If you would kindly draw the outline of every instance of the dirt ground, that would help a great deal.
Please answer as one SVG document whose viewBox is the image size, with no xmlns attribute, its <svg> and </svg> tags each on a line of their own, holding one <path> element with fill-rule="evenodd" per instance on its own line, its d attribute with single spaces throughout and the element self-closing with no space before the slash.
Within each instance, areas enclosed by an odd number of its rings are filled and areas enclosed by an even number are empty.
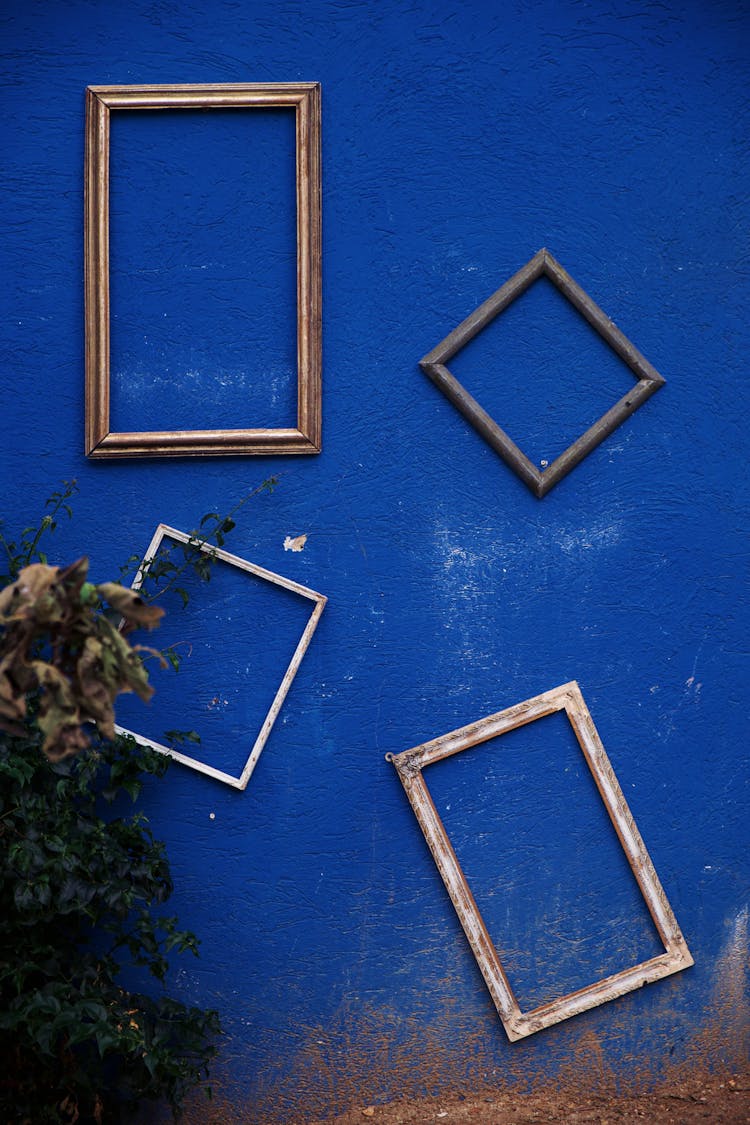
<svg viewBox="0 0 750 1125">
<path fill-rule="evenodd" d="M 503 1093 L 478 1097 L 438 1097 L 417 1101 L 408 1100 L 392 1102 L 386 1105 L 355 1106 L 343 1114 L 315 1125 L 424 1125 L 559 1125 L 693 1125 L 750 1125 L 750 1075 L 690 1082 L 674 1088 L 663 1087 L 654 1092 L 637 1096 L 608 1097 L 587 1095 L 571 1096 L 549 1091 L 523 1095 Z"/>
</svg>

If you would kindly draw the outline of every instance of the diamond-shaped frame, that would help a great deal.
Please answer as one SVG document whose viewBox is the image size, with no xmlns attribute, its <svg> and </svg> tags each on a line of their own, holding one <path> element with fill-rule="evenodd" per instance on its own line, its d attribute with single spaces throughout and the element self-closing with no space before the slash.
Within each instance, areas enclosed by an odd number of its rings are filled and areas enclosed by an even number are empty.
<svg viewBox="0 0 750 1125">
<path fill-rule="evenodd" d="M 694 962 L 641 837 L 577 683 L 573 681 L 402 753 L 385 755 L 395 767 L 455 909 L 509 1039 L 513 1042 L 690 966 Z M 421 772 L 426 766 L 561 710 L 566 713 L 666 952 L 525 1013 L 520 1008 Z"/>
<path fill-rule="evenodd" d="M 155 558 L 162 540 L 166 538 L 191 546 L 214 559 L 224 562 L 297 594 L 316 603 L 291 659 L 245 764 L 239 777 L 235 777 L 206 763 L 182 753 L 117 724 L 115 728 L 118 733 L 132 736 L 139 742 L 183 764 L 240 790 L 245 789 L 310 642 L 327 601 L 325 596 L 295 582 L 205 542 L 196 541 L 194 537 L 164 524 L 159 524 L 132 584 L 132 589 L 140 589 L 147 575 L 149 563 Z"/>
<path fill-rule="evenodd" d="M 617 427 L 664 384 L 665 380 L 624 335 L 604 312 L 581 288 L 544 247 L 523 267 L 420 361 L 420 367 L 525 483 L 538 499 L 542 498 Z M 536 467 L 509 436 L 454 377 L 446 366 L 450 359 L 541 276 L 548 278 L 625 363 L 637 379 L 636 385 L 542 472 Z"/>
</svg>

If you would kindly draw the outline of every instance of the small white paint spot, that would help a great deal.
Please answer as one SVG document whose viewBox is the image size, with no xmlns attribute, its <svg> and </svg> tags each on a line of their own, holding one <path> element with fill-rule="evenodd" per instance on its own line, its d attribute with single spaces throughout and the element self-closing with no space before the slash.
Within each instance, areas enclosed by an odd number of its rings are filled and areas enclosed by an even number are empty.
<svg viewBox="0 0 750 1125">
<path fill-rule="evenodd" d="M 216 813 L 212 812 L 209 815 L 209 819 L 214 820 L 215 820 Z"/>
<path fill-rule="evenodd" d="M 295 537 L 287 536 L 286 535 L 283 546 L 285 551 L 301 552 L 304 548 L 307 541 L 307 534 L 303 534 Z"/>
</svg>

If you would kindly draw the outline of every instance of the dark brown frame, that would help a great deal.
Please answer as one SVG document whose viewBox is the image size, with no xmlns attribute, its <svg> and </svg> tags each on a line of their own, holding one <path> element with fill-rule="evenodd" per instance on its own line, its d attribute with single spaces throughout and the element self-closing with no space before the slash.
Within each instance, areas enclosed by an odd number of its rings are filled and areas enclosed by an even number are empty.
<svg viewBox="0 0 750 1125">
<path fill-rule="evenodd" d="M 321 249 L 320 84 L 303 82 L 264 84 L 138 86 L 91 86 L 86 91 L 85 223 L 85 307 L 86 455 L 95 458 L 149 457 L 197 455 L 312 454 L 321 451 Z M 296 138 L 297 281 L 297 349 L 298 383 L 296 428 L 215 429 L 180 431 L 110 432 L 109 195 L 109 153 L 110 115 L 115 110 L 251 108 L 291 107 L 295 110 Z"/>
<path fill-rule="evenodd" d="M 693 965 L 693 960 L 631 813 L 577 683 L 573 681 L 399 754 L 385 756 L 395 767 L 458 916 L 509 1039 L 514 1041 Z M 525 1013 L 521 1010 L 421 772 L 426 766 L 561 710 L 567 716 L 666 952 Z"/>
<path fill-rule="evenodd" d="M 537 498 L 542 498 L 590 452 L 664 384 L 665 380 L 586 293 L 579 286 L 544 247 L 523 267 L 420 361 L 421 368 L 524 482 Z M 547 277 L 628 366 L 637 380 L 636 386 L 609 410 L 542 472 L 532 463 L 503 429 L 491 418 L 445 366 L 453 356 L 541 276 Z"/>
</svg>

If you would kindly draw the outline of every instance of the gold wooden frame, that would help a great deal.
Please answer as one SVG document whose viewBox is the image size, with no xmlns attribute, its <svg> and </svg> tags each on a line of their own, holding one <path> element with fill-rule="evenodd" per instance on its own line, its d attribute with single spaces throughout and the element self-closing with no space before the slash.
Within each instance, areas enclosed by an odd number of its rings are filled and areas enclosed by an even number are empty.
<svg viewBox="0 0 750 1125">
<path fill-rule="evenodd" d="M 509 1039 L 515 1041 L 692 965 L 693 960 L 625 799 L 577 683 L 573 681 L 479 721 L 398 754 L 385 755 L 394 765 L 458 916 Z M 559 711 L 565 711 L 666 952 L 527 1012 L 522 1012 L 422 775 L 423 767 Z"/>
<path fill-rule="evenodd" d="M 90 86 L 86 93 L 85 229 L 85 309 L 86 455 L 95 458 L 149 457 L 203 455 L 313 454 L 321 449 L 321 227 L 320 126 L 320 83 L 302 83 L 128 86 Z M 294 107 L 296 126 L 297 304 L 297 428 L 272 428 L 121 432 L 110 432 L 109 195 L 109 158 L 110 114 L 114 110 L 253 108 Z"/>
<path fill-rule="evenodd" d="M 118 733 L 132 736 L 139 742 L 193 769 L 239 790 L 245 789 L 309 645 L 327 601 L 327 597 L 311 589 L 212 545 L 160 522 L 132 583 L 132 589 L 140 590 L 147 576 L 149 566 L 157 554 L 164 537 L 191 546 L 215 560 L 224 562 L 241 570 L 292 592 L 314 603 L 313 609 L 289 663 L 259 732 L 256 737 L 239 777 L 235 776 L 120 725 L 115 723 L 115 729 Z"/>
</svg>

